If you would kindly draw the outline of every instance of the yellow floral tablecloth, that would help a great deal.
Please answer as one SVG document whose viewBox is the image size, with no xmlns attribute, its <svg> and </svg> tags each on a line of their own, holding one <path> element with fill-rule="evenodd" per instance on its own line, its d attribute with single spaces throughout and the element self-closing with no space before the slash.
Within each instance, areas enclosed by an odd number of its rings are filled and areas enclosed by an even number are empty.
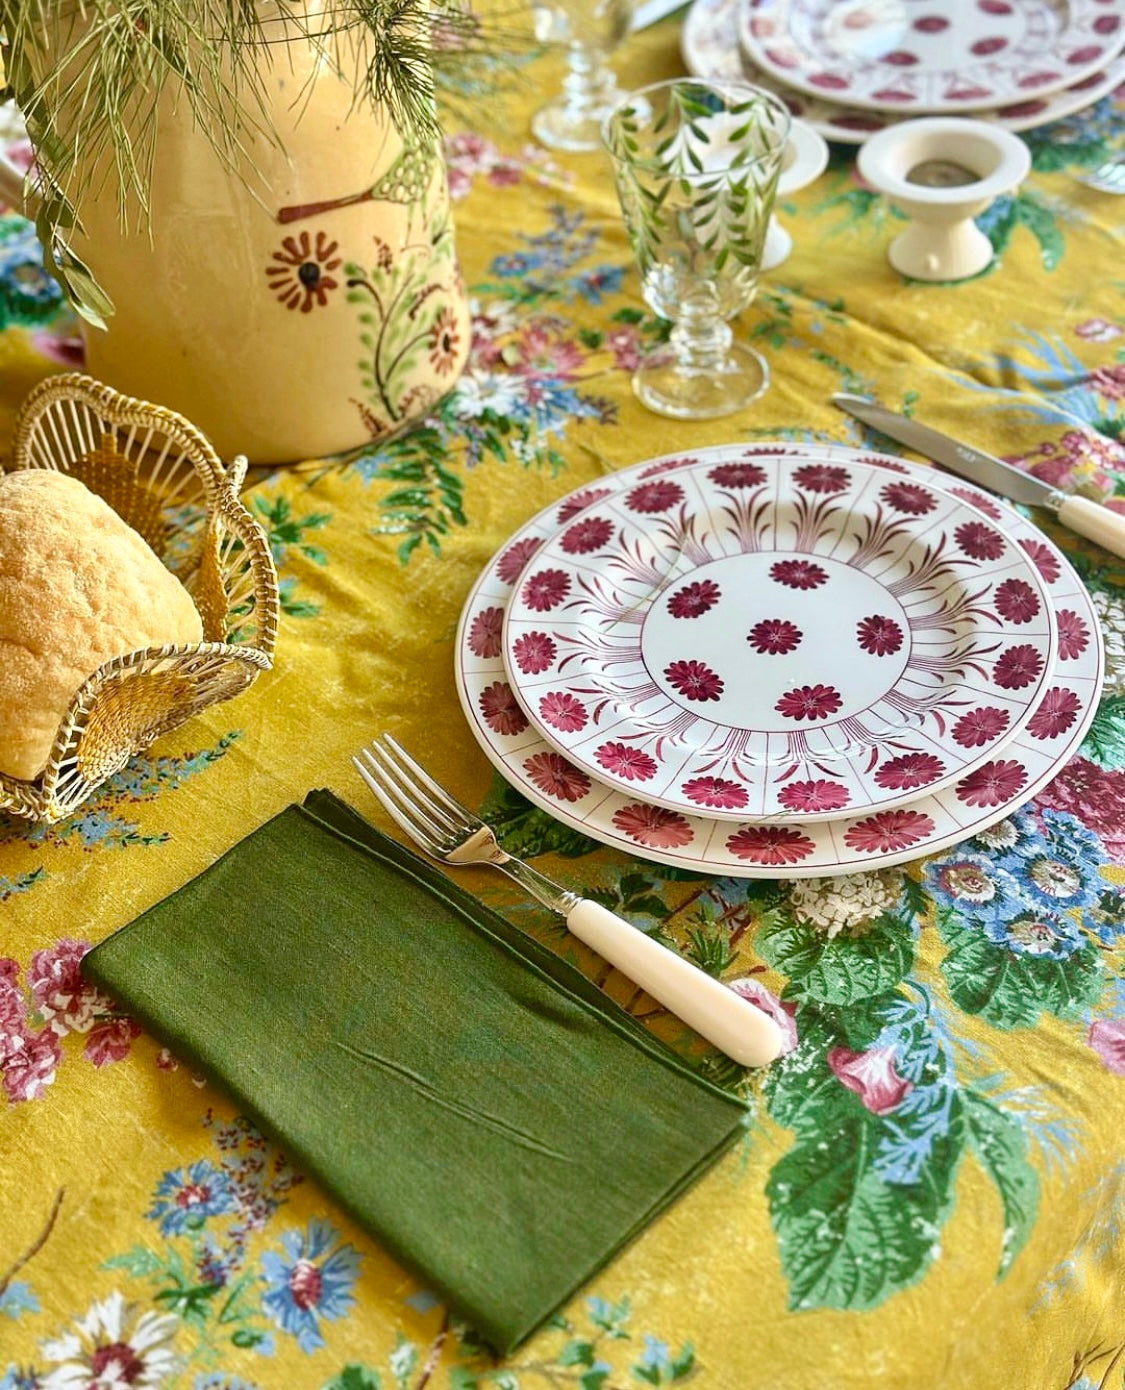
<svg viewBox="0 0 1125 1390">
<path fill-rule="evenodd" d="M 557 83 L 559 66 L 545 60 L 492 135 L 453 133 L 446 144 L 461 260 L 475 310 L 470 368 L 423 428 L 345 464 L 317 462 L 259 479 L 249 496 L 279 564 L 284 609 L 275 670 L 128 765 L 78 816 L 49 828 L 0 819 L 0 1390 L 143 1386 L 198 1390 L 604 1390 L 686 1384 L 730 1390 L 1060 1390 L 1125 1384 L 1125 899 L 1125 563 L 1060 535 L 1105 623 L 1110 673 L 1097 717 L 1077 757 L 1025 810 L 962 852 L 976 868 L 973 897 L 942 854 L 924 864 L 798 884 L 695 877 L 601 848 L 535 810 L 499 781 L 469 735 L 452 682 L 453 631 L 469 584 L 516 527 L 553 499 L 611 470 L 675 448 L 776 438 L 879 444 L 828 404 L 834 390 L 865 390 L 1066 487 L 1108 500 L 1125 491 L 1125 293 L 1120 246 L 1125 205 L 1076 181 L 1125 134 L 1125 97 L 1030 134 L 1034 174 L 981 218 L 998 254 L 988 273 L 953 287 L 907 283 L 887 266 L 885 246 L 902 223 L 854 174 L 854 149 L 837 148 L 827 174 L 779 208 L 795 244 L 739 326 L 769 359 L 774 384 L 756 407 L 730 420 L 678 428 L 643 412 L 629 393 L 631 365 L 666 329 L 645 310 L 601 157 L 551 157 L 525 141 L 532 88 Z M 327 785 L 376 819 L 347 755 L 379 729 L 393 730 L 467 802 L 484 803 L 508 843 L 725 977 L 748 976 L 782 1003 L 796 1047 L 765 1077 L 732 1071 L 491 877 L 466 874 L 465 883 L 576 961 L 708 1073 L 747 1096 L 753 1116 L 743 1142 L 508 1363 L 494 1365 L 459 1325 L 218 1095 L 80 981 L 82 952 L 195 874 L 232 843 L 311 787 Z M 27 388 L 81 353 L 25 221 L 0 218 L 0 439 Z M 631 39 L 618 65 L 631 86 L 680 70 L 675 20 Z M 418 988 L 473 992 L 435 957 Z"/>
</svg>

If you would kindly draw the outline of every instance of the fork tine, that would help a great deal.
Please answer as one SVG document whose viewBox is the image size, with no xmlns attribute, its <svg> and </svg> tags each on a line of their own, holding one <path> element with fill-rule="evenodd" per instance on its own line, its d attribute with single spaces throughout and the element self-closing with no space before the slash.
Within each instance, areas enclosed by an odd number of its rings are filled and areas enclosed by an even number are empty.
<svg viewBox="0 0 1125 1390">
<path fill-rule="evenodd" d="M 399 764 L 394 753 L 380 740 L 375 740 L 365 752 L 370 762 L 374 759 L 384 782 L 402 802 L 430 823 L 432 829 L 446 836 L 463 837 L 469 828 L 463 819 L 452 816 L 420 785 L 413 779 L 409 770 Z"/>
<path fill-rule="evenodd" d="M 379 765 L 372 760 L 368 748 L 360 750 L 371 764 L 371 770 L 356 755 L 350 759 L 366 784 L 395 822 L 428 853 L 435 857 L 442 857 L 441 845 L 434 837 L 432 830 L 412 812 L 413 808 L 404 807 L 382 780 Z"/>
<path fill-rule="evenodd" d="M 465 828 L 474 830 L 482 827 L 483 823 L 479 817 L 458 801 L 430 776 L 397 742 L 391 734 L 384 734 L 383 740 L 437 800 L 448 811 L 461 819 Z"/>
</svg>

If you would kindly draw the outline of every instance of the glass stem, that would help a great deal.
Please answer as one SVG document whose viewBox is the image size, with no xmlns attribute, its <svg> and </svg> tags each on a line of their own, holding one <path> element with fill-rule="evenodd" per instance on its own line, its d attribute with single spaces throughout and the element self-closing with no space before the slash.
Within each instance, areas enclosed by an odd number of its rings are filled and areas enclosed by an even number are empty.
<svg viewBox="0 0 1125 1390">
<path fill-rule="evenodd" d="M 724 320 L 711 313 L 701 313 L 688 309 L 675 323 L 670 334 L 670 342 L 676 355 L 679 370 L 694 374 L 712 373 L 722 369 L 728 358 L 733 338 L 732 330 Z"/>
<path fill-rule="evenodd" d="M 568 70 L 563 82 L 563 99 L 568 119 L 575 122 L 595 118 L 608 105 L 615 88 L 615 78 L 599 51 L 571 45 L 568 51 Z"/>
</svg>

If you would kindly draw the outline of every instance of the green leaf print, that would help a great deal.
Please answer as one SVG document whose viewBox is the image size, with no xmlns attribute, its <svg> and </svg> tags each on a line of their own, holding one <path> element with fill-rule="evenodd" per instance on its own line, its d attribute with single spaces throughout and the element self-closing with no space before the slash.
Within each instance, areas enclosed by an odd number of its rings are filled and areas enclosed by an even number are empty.
<svg viewBox="0 0 1125 1390">
<path fill-rule="evenodd" d="M 830 941 L 819 928 L 790 920 L 768 925 L 755 936 L 755 946 L 762 959 L 790 978 L 787 997 L 813 999 L 834 1004 L 847 1004 L 889 991 L 907 975 L 914 961 L 914 943 L 909 922 L 887 913 L 864 928 L 863 934 L 855 937 L 840 935 Z"/>
<path fill-rule="evenodd" d="M 1018 222 L 1028 228 L 1039 244 L 1041 260 L 1045 270 L 1055 270 L 1064 253 L 1064 242 L 1055 215 L 1051 210 L 1028 195 L 1022 194 L 1015 199 L 1015 211 Z"/>
<path fill-rule="evenodd" d="M 968 1140 L 972 1150 L 998 1189 L 1003 1207 L 1004 1225 L 997 1279 L 1004 1275 L 1025 1243 L 1037 1215 L 1039 1195 L 1038 1177 L 1026 1159 L 1026 1139 L 1018 1124 L 985 1098 L 967 1089 L 962 1095 Z"/>
<path fill-rule="evenodd" d="M 551 816 L 533 806 L 498 776 L 494 775 L 490 789 L 481 807 L 481 816 L 492 824 L 504 847 L 509 853 L 523 857 L 533 857 L 547 853 L 554 853 L 564 857 L 576 858 L 593 852 L 597 847 L 592 840 L 554 820 Z"/>
<path fill-rule="evenodd" d="M 335 1376 L 323 1386 L 321 1390 L 380 1390 L 381 1383 L 378 1373 L 368 1367 L 353 1363 L 346 1366 Z"/>
<path fill-rule="evenodd" d="M 1105 770 L 1113 770 L 1125 766 L 1125 697 L 1111 696 L 1102 700 L 1082 747 L 1079 752 Z"/>
</svg>

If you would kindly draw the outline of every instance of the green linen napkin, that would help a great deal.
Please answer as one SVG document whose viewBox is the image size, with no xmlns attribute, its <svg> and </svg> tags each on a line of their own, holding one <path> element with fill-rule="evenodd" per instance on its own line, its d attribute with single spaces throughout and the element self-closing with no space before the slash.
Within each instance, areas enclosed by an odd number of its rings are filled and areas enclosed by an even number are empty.
<svg viewBox="0 0 1125 1390">
<path fill-rule="evenodd" d="M 744 1124 L 745 1109 L 736 1099 L 703 1080 L 576 970 L 457 886 L 448 876 L 384 836 L 327 791 L 317 791 L 263 825 L 194 880 L 87 954 L 85 973 L 179 1056 L 212 1078 L 382 1245 L 503 1355 L 526 1338 L 717 1158 Z"/>
</svg>

